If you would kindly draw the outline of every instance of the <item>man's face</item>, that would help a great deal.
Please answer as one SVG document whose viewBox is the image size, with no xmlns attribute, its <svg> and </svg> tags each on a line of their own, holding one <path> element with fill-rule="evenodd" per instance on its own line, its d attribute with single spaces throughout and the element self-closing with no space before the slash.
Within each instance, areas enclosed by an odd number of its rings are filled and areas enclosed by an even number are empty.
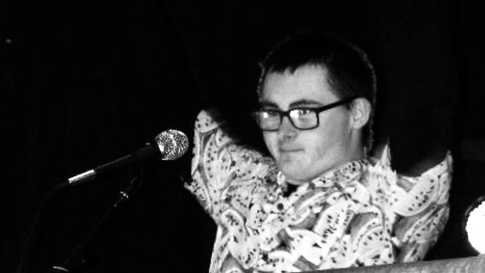
<svg viewBox="0 0 485 273">
<path fill-rule="evenodd" d="M 319 114 L 320 126 L 314 129 L 308 130 L 300 130 L 293 127 L 288 118 L 284 117 L 281 125 L 278 131 L 264 131 L 263 134 L 265 142 L 270 152 L 275 159 L 280 169 L 293 184 L 301 184 L 309 181 L 319 176 L 330 169 L 348 161 L 353 160 L 362 155 L 360 149 L 360 136 L 352 126 L 352 112 L 343 105 L 323 112 Z M 320 107 L 340 100 L 331 90 L 326 78 L 326 74 L 323 69 L 317 66 L 303 66 L 292 74 L 287 71 L 283 73 L 269 73 L 264 80 L 260 100 L 262 107 L 268 109 L 278 109 L 284 111 L 299 107 Z"/>
</svg>

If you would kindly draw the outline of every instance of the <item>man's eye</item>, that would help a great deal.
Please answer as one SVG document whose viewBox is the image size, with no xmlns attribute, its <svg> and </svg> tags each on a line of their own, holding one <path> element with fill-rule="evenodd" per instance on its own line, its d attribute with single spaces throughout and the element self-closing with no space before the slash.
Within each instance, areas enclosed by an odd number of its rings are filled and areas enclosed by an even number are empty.
<svg viewBox="0 0 485 273">
<path fill-rule="evenodd" d="M 292 113 L 297 116 L 299 117 L 303 117 L 307 116 L 312 115 L 313 111 L 312 109 L 296 109 L 292 110 Z"/>
<path fill-rule="evenodd" d="M 260 113 L 263 118 L 269 118 L 279 116 L 279 111 L 268 109 L 264 109 L 266 110 L 262 110 Z"/>
</svg>

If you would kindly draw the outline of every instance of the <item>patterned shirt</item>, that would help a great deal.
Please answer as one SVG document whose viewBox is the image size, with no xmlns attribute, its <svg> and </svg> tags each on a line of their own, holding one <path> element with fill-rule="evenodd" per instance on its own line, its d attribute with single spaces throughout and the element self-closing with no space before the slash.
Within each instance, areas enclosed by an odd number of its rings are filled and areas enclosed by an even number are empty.
<svg viewBox="0 0 485 273">
<path fill-rule="evenodd" d="M 274 160 L 256 151 L 237 144 L 223 129 L 221 123 L 216 121 L 208 112 L 202 111 L 197 117 L 194 138 L 194 152 L 192 162 L 192 181 L 186 185 L 217 224 L 217 232 L 210 267 L 210 273 L 263 272 L 297 272 L 414 261 L 422 259 L 431 246 L 436 242 L 446 223 L 449 215 L 448 201 L 452 169 L 452 159 L 449 153 L 443 161 L 417 177 L 401 176 L 391 169 L 389 149 L 385 148 L 382 157 L 374 162 L 368 158 L 350 162 L 324 173 L 319 177 L 292 190 L 284 175 L 278 170 Z"/>
</svg>

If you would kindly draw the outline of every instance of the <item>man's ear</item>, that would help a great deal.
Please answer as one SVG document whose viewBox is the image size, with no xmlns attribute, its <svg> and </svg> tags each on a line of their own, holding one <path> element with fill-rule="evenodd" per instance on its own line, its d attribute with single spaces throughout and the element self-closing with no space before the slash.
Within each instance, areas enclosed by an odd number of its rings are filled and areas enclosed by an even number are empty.
<svg viewBox="0 0 485 273">
<path fill-rule="evenodd" d="M 370 118 L 371 110 L 372 110 L 370 102 L 367 99 L 363 98 L 357 98 L 353 101 L 352 102 L 352 106 L 351 110 L 352 114 L 352 127 L 358 129 L 364 127 L 368 122 Z"/>
</svg>

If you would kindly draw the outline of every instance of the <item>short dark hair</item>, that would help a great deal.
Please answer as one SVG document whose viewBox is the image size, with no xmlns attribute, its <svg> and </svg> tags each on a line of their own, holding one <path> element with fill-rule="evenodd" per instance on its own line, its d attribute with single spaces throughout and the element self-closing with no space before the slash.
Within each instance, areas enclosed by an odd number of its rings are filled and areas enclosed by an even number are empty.
<svg viewBox="0 0 485 273">
<path fill-rule="evenodd" d="M 367 55 L 361 48 L 350 42 L 332 34 L 313 31 L 302 31 L 288 37 L 274 47 L 260 64 L 262 70 L 259 81 L 258 94 L 261 94 L 262 85 L 266 76 L 270 73 L 283 73 L 287 71 L 293 73 L 299 68 L 309 65 L 320 67 L 326 72 L 328 83 L 337 97 L 341 99 L 357 96 L 368 100 L 371 105 L 371 113 L 369 121 L 363 129 L 363 145 L 368 151 L 372 146 L 373 137 L 372 134 L 372 127 L 375 104 L 375 95 L 377 87 L 375 71 Z M 352 107 L 351 103 L 348 107 Z"/>
</svg>

